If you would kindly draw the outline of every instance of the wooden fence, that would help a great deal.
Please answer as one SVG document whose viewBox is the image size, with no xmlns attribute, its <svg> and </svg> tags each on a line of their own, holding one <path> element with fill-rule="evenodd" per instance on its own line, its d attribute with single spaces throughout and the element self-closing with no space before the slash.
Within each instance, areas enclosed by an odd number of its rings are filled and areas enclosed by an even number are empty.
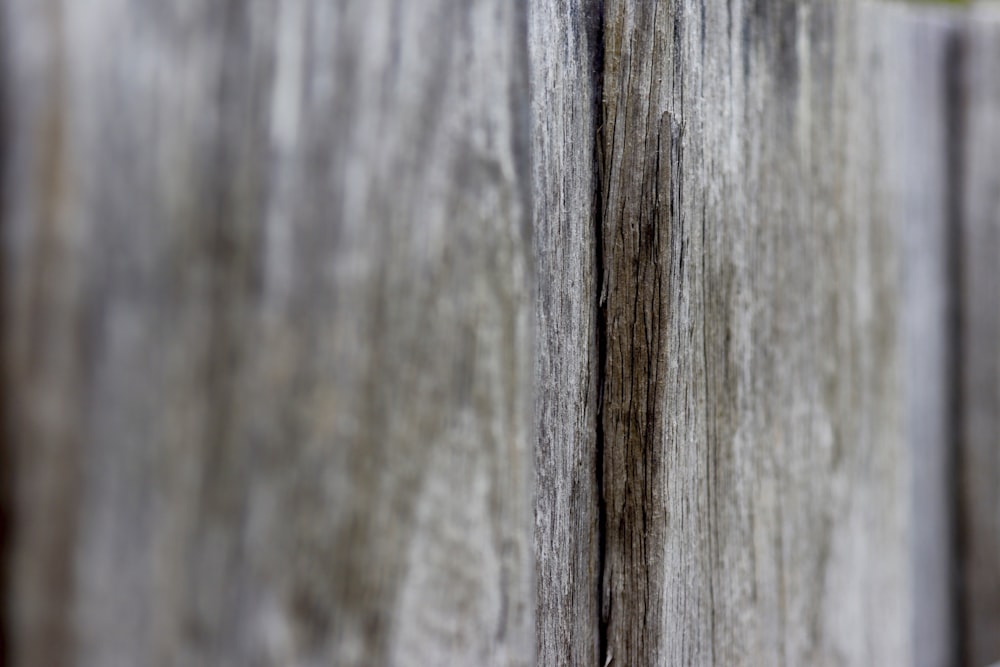
<svg viewBox="0 0 1000 667">
<path fill-rule="evenodd" d="M 0 664 L 18 667 L 413 665 L 897 665 L 986 667 L 1000 655 L 1000 13 L 988 3 L 952 8 L 839 0 L 217 0 L 2 0 L 0 66 L 0 568 Z"/>
</svg>

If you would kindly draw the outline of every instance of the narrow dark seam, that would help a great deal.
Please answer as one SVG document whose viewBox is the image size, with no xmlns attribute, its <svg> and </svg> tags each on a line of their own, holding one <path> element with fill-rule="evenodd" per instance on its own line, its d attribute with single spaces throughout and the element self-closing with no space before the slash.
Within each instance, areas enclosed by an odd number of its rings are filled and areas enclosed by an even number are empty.
<svg viewBox="0 0 1000 667">
<path fill-rule="evenodd" d="M 10 356 L 6 346 L 7 324 L 7 286 L 4 280 L 6 271 L 0 269 L 0 667 L 13 664 L 11 604 L 11 596 L 13 585 L 13 555 L 15 544 L 15 505 L 14 482 L 16 478 L 14 468 L 14 444 L 11 429 L 11 403 L 14 398 L 10 389 L 14 384 L 7 363 Z M 4 215 L 7 210 L 6 191 L 6 172 L 8 152 L 8 95 L 6 71 L 8 56 L 6 48 L 0 48 L 0 239 L 6 234 Z M 0 34 L 6 36 L 6 23 L 0 16 Z M 4 244 L 0 241 L 0 255 L 4 254 Z M 0 256 L 0 267 L 5 263 Z"/>
<path fill-rule="evenodd" d="M 593 217 L 595 244 L 594 306 L 596 310 L 597 386 L 597 413 L 595 423 L 596 490 L 598 515 L 597 594 L 597 609 L 598 667 L 603 667 L 607 655 L 610 614 L 610 600 L 605 595 L 607 532 L 607 508 L 604 484 L 604 460 L 605 452 L 604 415 L 605 383 L 607 356 L 607 304 L 605 299 L 604 234 L 604 142 L 606 129 L 605 124 L 603 97 L 605 68 L 604 55 L 605 17 L 603 0 L 597 0 L 594 7 L 596 13 L 592 46 L 592 70 L 594 78 L 593 117 L 596 123 L 593 161 L 594 183 L 594 196 Z"/>
<path fill-rule="evenodd" d="M 946 479 L 950 508 L 951 580 L 949 604 L 953 621 L 953 639 L 952 652 L 955 664 L 968 664 L 969 654 L 967 636 L 967 597 L 965 577 L 965 562 L 968 551 L 967 502 L 962 491 L 965 433 L 963 418 L 965 370 L 962 353 L 965 331 L 964 279 L 962 273 L 962 256 L 965 231 L 965 213 L 963 200 L 966 127 L 966 91 L 964 78 L 967 44 L 966 24 L 962 23 L 950 31 L 946 43 L 943 67 L 944 93 L 942 97 L 944 108 L 946 199 L 945 221 L 946 227 L 946 267 L 948 298 L 946 383 L 949 387 L 950 401 L 946 408 L 947 432 L 951 434 Z"/>
</svg>

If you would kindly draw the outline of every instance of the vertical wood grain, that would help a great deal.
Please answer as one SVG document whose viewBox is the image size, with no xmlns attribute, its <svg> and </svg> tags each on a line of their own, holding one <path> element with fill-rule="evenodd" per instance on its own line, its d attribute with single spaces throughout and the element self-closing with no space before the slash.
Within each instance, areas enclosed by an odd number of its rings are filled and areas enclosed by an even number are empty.
<svg viewBox="0 0 1000 667">
<path fill-rule="evenodd" d="M 0 268 L 0 566 L 7 569 L 0 657 L 16 667 L 147 665 L 907 665 L 986 664 L 1000 659 L 998 254 L 1000 115 L 1000 29 L 986 6 L 966 14 L 853 0 L 477 0 L 470 2 L 379 0 L 6 0 L 2 5 Z"/>
<path fill-rule="evenodd" d="M 607 629 L 607 658 L 618 664 L 906 664 L 910 661 L 907 464 L 898 373 L 899 257 L 897 232 L 882 178 L 879 90 L 884 65 L 877 51 L 879 25 L 861 3 L 608 1 L 605 6 L 605 48 L 602 119 L 603 254 L 607 348 L 602 409 L 604 442 L 603 491 L 607 514 L 603 614 Z"/>
<path fill-rule="evenodd" d="M 599 383 L 598 316 L 597 180 L 595 145 L 601 60 L 601 2 L 590 0 L 546 0 L 530 3 L 531 90 L 536 296 L 536 457 L 535 544 L 537 568 L 537 660 L 540 665 L 598 665 L 600 648 L 599 586 L 601 537 L 597 415 Z"/>
<path fill-rule="evenodd" d="M 11 0 L 3 4 L 8 114 L 3 236 L 5 394 L 14 402 L 12 434 L 17 477 L 11 632 L 13 666 L 205 665 L 532 664 L 534 649 L 530 501 L 532 452 L 529 132 L 526 3 L 263 0 L 215 2 Z"/>
</svg>

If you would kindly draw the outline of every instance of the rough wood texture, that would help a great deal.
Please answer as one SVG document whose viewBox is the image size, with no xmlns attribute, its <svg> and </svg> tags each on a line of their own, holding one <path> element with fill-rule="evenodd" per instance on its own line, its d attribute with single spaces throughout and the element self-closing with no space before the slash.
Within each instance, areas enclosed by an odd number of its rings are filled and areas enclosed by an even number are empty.
<svg viewBox="0 0 1000 667">
<path fill-rule="evenodd" d="M 3 570 L 0 662 L 18 667 L 152 665 L 527 665 L 712 665 L 950 665 L 960 649 L 973 667 L 1000 659 L 1000 289 L 995 270 L 1000 257 L 1000 21 L 985 9 L 959 14 L 838 0 L 301 0 L 3 0 L 0 234 L 0 566 Z"/>
<path fill-rule="evenodd" d="M 866 5 L 838 2 L 724 2 L 609 0 L 605 6 L 602 191 L 606 357 L 603 398 L 603 495 L 607 513 L 603 611 L 608 659 L 614 664 L 897 665 L 910 664 L 907 532 L 907 458 L 903 443 L 897 341 L 899 246 L 881 180 L 881 118 L 877 100 L 883 65 L 876 50 L 878 27 Z"/>
<path fill-rule="evenodd" d="M 961 89 L 961 152 L 955 163 L 962 169 L 960 210 L 962 263 L 959 277 L 962 297 L 960 335 L 961 406 L 959 487 L 961 491 L 961 555 L 964 634 L 964 648 L 968 666 L 978 667 L 1000 661 L 1000 443 L 1000 233 L 1000 33 L 1000 14 L 983 6 L 968 23 L 962 46 L 963 78 Z"/>
<path fill-rule="evenodd" d="M 531 89 L 534 180 L 534 235 L 537 284 L 536 313 L 536 461 L 535 544 L 537 567 L 537 660 L 540 665 L 597 665 L 599 650 L 599 503 L 597 445 L 597 404 L 598 400 L 596 194 L 595 146 L 600 58 L 601 2 L 593 0 L 541 0 L 530 4 Z"/>
<path fill-rule="evenodd" d="M 178 0 L 10 0 L 3 4 L 7 117 L 3 208 L 4 376 L 16 473 L 10 664 L 16 667 L 151 665 L 528 665 L 535 647 L 530 539 L 531 329 L 526 3 L 505 0 L 394 2 L 387 0 L 239 0 L 195 3 Z"/>
</svg>

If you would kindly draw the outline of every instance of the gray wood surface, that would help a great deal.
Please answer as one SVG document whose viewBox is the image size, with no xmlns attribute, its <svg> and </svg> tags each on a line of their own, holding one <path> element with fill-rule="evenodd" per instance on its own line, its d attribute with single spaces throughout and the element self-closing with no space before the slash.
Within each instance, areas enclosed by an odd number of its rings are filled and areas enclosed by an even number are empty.
<svg viewBox="0 0 1000 667">
<path fill-rule="evenodd" d="M 907 440 L 912 448 L 912 513 L 911 526 L 914 665 L 988 665 L 1000 661 L 1000 495 L 998 365 L 1000 346 L 996 270 L 1000 247 L 1000 181 L 996 167 L 1000 146 L 1000 14 L 986 2 L 970 10 L 956 11 L 896 6 L 883 19 L 882 47 L 894 75 L 881 95 L 893 109 L 887 153 L 903 231 L 904 269 L 903 331 Z"/>
<path fill-rule="evenodd" d="M 11 0 L 3 4 L 5 109 L 3 255 L 5 391 L 16 476 L 10 664 L 17 667 L 171 665 L 528 665 L 534 653 L 530 494 L 532 454 L 529 131 L 526 2 L 392 2 L 388 0 L 186 2 L 179 0 Z"/>
<path fill-rule="evenodd" d="M 853 0 L 416 0 L 2 0 L 0 77 L 0 569 L 0 663 L 21 667 L 411 665 L 943 665 L 1000 661 L 1000 282 L 1000 23 L 994 10 L 949 11 Z"/>
<path fill-rule="evenodd" d="M 602 411 L 606 526 L 603 614 L 611 664 L 896 665 L 910 664 L 907 455 L 903 437 L 898 340 L 900 247 L 882 176 L 880 87 L 885 66 L 877 51 L 880 26 L 873 8 L 852 2 L 652 2 L 609 0 L 605 5 L 602 200 L 607 349 Z"/>
<path fill-rule="evenodd" d="M 537 565 L 537 661 L 539 665 L 597 665 L 600 648 L 599 622 L 600 534 L 597 423 L 599 377 L 597 337 L 598 293 L 595 143 L 599 92 L 601 3 L 594 0 L 541 0 L 530 3 L 531 105 L 533 162 L 535 271 L 537 282 L 536 313 L 536 457 L 535 546 Z"/>
<path fill-rule="evenodd" d="M 978 667 L 1000 661 L 1000 267 L 1000 77 L 1000 14 L 984 4 L 968 23 L 963 43 L 961 155 L 962 182 L 960 205 L 961 264 L 958 278 L 962 294 L 960 334 L 960 438 L 959 469 L 962 588 L 965 655 L 970 666 Z"/>
<path fill-rule="evenodd" d="M 897 4 L 883 13 L 880 43 L 888 74 L 880 94 L 887 118 L 885 142 L 887 185 L 899 223 L 902 259 L 901 342 L 906 441 L 910 449 L 910 527 L 913 666 L 920 667 L 945 667 L 958 664 L 955 493 L 956 410 L 956 351 L 955 340 L 957 236 L 954 218 L 960 171 L 954 163 L 959 154 L 959 107 L 955 87 L 961 76 L 961 12 Z"/>
</svg>

